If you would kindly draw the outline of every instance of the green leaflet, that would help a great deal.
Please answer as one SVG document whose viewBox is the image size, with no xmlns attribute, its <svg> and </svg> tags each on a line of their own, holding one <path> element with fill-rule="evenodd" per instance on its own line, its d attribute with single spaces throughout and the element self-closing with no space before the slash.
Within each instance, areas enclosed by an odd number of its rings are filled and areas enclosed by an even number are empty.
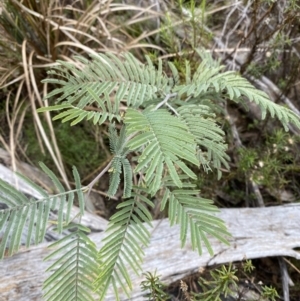
<svg viewBox="0 0 300 301">
<path fill-rule="evenodd" d="M 203 50 L 202 51 L 198 49 L 197 52 L 202 59 L 202 61 L 198 67 L 191 80 L 187 76 L 185 84 L 179 84 L 174 87 L 173 91 L 178 93 L 181 96 L 185 95 L 187 96 L 200 97 L 208 92 L 219 97 L 222 92 L 226 93 L 228 98 L 237 102 L 243 103 L 243 95 L 260 106 L 262 113 L 262 119 L 266 118 L 265 117 L 268 110 L 272 117 L 277 117 L 282 123 L 285 129 L 288 130 L 288 123 L 290 122 L 295 124 L 299 129 L 300 125 L 299 116 L 290 110 L 284 107 L 270 101 L 266 93 L 257 89 L 246 79 L 242 77 L 237 73 L 232 71 L 222 72 L 225 66 L 222 66 Z M 189 66 L 187 63 L 186 71 L 187 75 L 189 72 Z"/>
<path fill-rule="evenodd" d="M 126 146 L 126 140 L 125 127 L 123 126 L 120 132 L 120 136 L 119 137 L 115 128 L 114 124 L 111 124 L 109 128 L 110 138 L 110 147 L 111 151 L 114 155 L 109 171 L 110 175 L 109 188 L 107 194 L 110 198 L 115 195 L 119 186 L 121 179 L 121 174 L 123 170 L 124 182 L 124 190 L 123 197 L 127 198 L 131 196 L 132 184 L 132 171 L 130 163 L 126 157 L 129 151 L 129 150 Z"/>
<path fill-rule="evenodd" d="M 190 133 L 192 133 L 199 148 L 197 152 L 198 158 L 201 165 L 206 162 L 214 168 L 218 170 L 220 177 L 221 173 L 220 171 L 222 164 L 229 169 L 228 163 L 229 159 L 228 155 L 226 154 L 227 146 L 224 141 L 224 136 L 225 134 L 216 123 L 214 114 L 211 113 L 209 107 L 202 105 L 194 105 L 186 105 L 181 107 L 177 110 L 180 115 L 180 118 L 185 122 Z M 202 147 L 206 152 L 206 157 L 203 157 L 204 154 L 201 150 Z"/>
<path fill-rule="evenodd" d="M 79 225 L 70 224 L 63 229 L 72 229 L 73 233 L 69 234 L 53 244 L 49 247 L 59 247 L 44 259 L 48 260 L 55 257 L 56 261 L 46 270 L 53 272 L 46 280 L 43 285 L 43 300 L 48 301 L 71 301 L 75 300 L 86 301 L 90 301 L 94 300 L 92 294 L 93 288 L 93 282 L 96 278 L 98 270 L 97 263 L 97 252 L 95 244 L 93 243 L 85 233 L 91 230 Z"/>
<path fill-rule="evenodd" d="M 133 194 L 133 198 L 121 203 L 117 208 L 119 211 L 111 217 L 108 227 L 106 231 L 107 235 L 103 240 L 103 245 L 98 255 L 98 260 L 100 267 L 97 279 L 95 283 L 97 290 L 100 294 L 100 300 L 103 300 L 109 285 L 113 285 L 116 300 L 119 300 L 119 292 L 118 287 L 122 287 L 124 291 L 128 296 L 131 289 L 131 283 L 128 271 L 128 267 L 138 274 L 141 270 L 141 265 L 143 250 L 141 249 L 149 244 L 150 234 L 144 223 L 149 223 L 152 218 L 146 206 L 154 206 L 151 201 L 141 194 L 138 187 L 136 187 L 137 192 Z"/>
<path fill-rule="evenodd" d="M 84 211 L 84 204 L 79 175 L 75 167 L 73 170 L 76 186 L 76 190 L 66 192 L 64 188 L 54 173 L 43 164 L 41 164 L 42 169 L 51 179 L 54 185 L 59 192 L 57 195 L 50 196 L 33 182 L 23 176 L 19 176 L 25 181 L 34 189 L 41 194 L 41 198 L 37 200 L 26 198 L 28 197 L 0 179 L 0 202 L 5 204 L 9 207 L 0 211 L 0 230 L 3 234 L 0 244 L 0 259 L 3 259 L 6 250 L 10 256 L 18 251 L 22 243 L 29 247 L 30 244 L 37 244 L 43 241 L 49 221 L 49 217 L 50 209 L 54 209 L 58 210 L 58 218 L 57 225 L 59 233 L 61 233 L 65 222 L 69 222 L 71 212 L 70 207 L 73 203 L 74 193 L 76 193 L 79 202 L 82 215 Z M 21 238 L 25 236 L 27 240 Z"/>
<path fill-rule="evenodd" d="M 54 117 L 56 119 L 62 119 L 63 122 L 73 120 L 71 125 L 75 125 L 84 119 L 93 119 L 94 124 L 98 123 L 103 124 L 107 119 L 111 122 L 114 117 L 119 122 L 121 118 L 121 114 L 119 106 L 121 101 L 126 102 L 128 106 L 138 107 L 143 103 L 155 97 L 159 90 L 166 90 L 169 81 L 168 77 L 161 70 L 155 70 L 152 65 L 143 65 L 130 54 L 126 53 L 123 60 L 112 54 L 104 55 L 105 54 L 91 55 L 92 61 L 89 61 L 82 57 L 75 58 L 86 66 L 83 70 L 69 62 L 59 61 L 59 65 L 54 67 L 49 73 L 52 76 L 56 76 L 57 78 L 48 78 L 43 81 L 61 86 L 47 95 L 47 98 L 56 97 L 60 95 L 55 101 L 60 104 L 44 108 L 38 110 L 38 112 L 67 110 Z M 100 112 L 91 112 L 83 109 L 87 106 L 91 106 L 94 104 L 99 108 Z M 63 78 L 67 80 L 56 79 L 58 78 Z"/>
<path fill-rule="evenodd" d="M 140 150 L 144 148 L 138 160 L 138 164 L 134 172 L 144 171 L 147 187 L 151 187 L 150 193 L 155 194 L 160 187 L 163 169 L 166 167 L 170 175 L 178 187 L 182 185 L 181 181 L 178 177 L 176 167 L 178 167 L 186 174 L 193 178 L 197 177 L 183 161 L 187 161 L 195 165 L 199 165 L 196 156 L 196 143 L 193 135 L 188 133 L 188 128 L 180 119 L 171 115 L 166 109 L 161 109 L 154 111 L 147 111 L 143 113 L 133 109 L 128 109 L 126 113 L 125 122 L 127 135 L 137 134 L 128 142 L 127 146 L 132 150 Z"/>
<path fill-rule="evenodd" d="M 190 237 L 192 244 L 192 249 L 197 249 L 199 254 L 202 254 L 203 250 L 201 240 L 212 257 L 213 251 L 207 237 L 208 234 L 228 245 L 229 244 L 226 238 L 230 236 L 223 221 L 219 218 L 210 213 L 218 212 L 218 208 L 212 204 L 212 201 L 196 196 L 200 192 L 190 189 L 185 189 L 171 190 L 167 187 L 165 191 L 165 196 L 162 202 L 162 209 L 168 204 L 169 208 L 168 213 L 171 226 L 175 224 L 179 224 L 181 229 L 180 232 L 180 237 L 182 248 L 185 244 L 188 236 L 188 229 L 190 229 Z"/>
</svg>

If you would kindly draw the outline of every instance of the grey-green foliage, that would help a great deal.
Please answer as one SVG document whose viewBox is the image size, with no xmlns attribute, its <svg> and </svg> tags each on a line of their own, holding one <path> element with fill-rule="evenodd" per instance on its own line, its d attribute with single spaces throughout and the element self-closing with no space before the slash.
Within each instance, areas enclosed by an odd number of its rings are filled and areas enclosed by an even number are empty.
<svg viewBox="0 0 300 301">
<path fill-rule="evenodd" d="M 55 175 L 42 162 L 40 165 L 43 171 L 48 174 L 59 193 L 55 195 L 50 196 L 41 188 L 26 178 L 20 176 L 23 180 L 27 181 L 36 191 L 40 193 L 41 198 L 37 199 L 29 198 L 24 194 L 19 191 L 2 180 L 0 180 L 0 203 L 6 204 L 7 208 L 0 210 L 0 232 L 1 236 L 0 245 L 0 260 L 4 257 L 5 251 L 10 255 L 18 251 L 22 241 L 22 237 L 26 234 L 26 242 L 23 242 L 28 248 L 32 243 L 37 244 L 43 241 L 46 231 L 47 224 L 49 223 L 49 216 L 50 210 L 58 210 L 57 229 L 58 233 L 62 233 L 64 224 L 70 222 L 70 216 L 75 194 L 79 202 L 81 216 L 84 212 L 84 205 L 83 194 L 77 169 L 73 167 L 73 173 L 76 185 L 75 189 L 71 191 L 66 191 Z"/>
<path fill-rule="evenodd" d="M 162 176 L 165 168 L 172 178 L 173 182 L 179 187 L 183 185 L 176 167 L 180 168 L 181 171 L 193 179 L 197 178 L 196 174 L 188 167 L 184 161 L 186 161 L 197 166 L 199 163 L 196 156 L 196 142 L 193 135 L 189 131 L 188 127 L 178 118 L 170 114 L 167 109 L 152 110 L 146 109 L 142 112 L 128 108 L 126 114 L 125 121 L 127 133 L 136 135 L 128 142 L 128 147 L 133 151 L 141 151 L 135 171 L 137 173 L 142 171 L 144 175 L 144 180 L 150 192 L 153 196 L 161 187 Z"/>
<path fill-rule="evenodd" d="M 110 175 L 109 189 L 107 193 L 108 197 L 114 196 L 116 193 L 120 183 L 121 174 L 123 168 L 124 184 L 123 198 L 127 198 L 131 196 L 132 184 L 132 171 L 129 160 L 126 157 L 130 150 L 126 146 L 126 140 L 125 127 L 123 126 L 120 132 L 119 137 L 116 130 L 114 124 L 110 124 L 109 131 L 110 150 L 114 156 L 111 162 L 111 168 L 109 169 Z"/>
<path fill-rule="evenodd" d="M 195 300 L 208 301 L 221 301 L 226 298 L 233 294 L 233 291 L 236 291 L 238 287 L 238 278 L 236 275 L 237 269 L 232 266 L 231 262 L 228 267 L 224 266 L 224 265 L 219 269 L 212 270 L 210 273 L 212 280 L 208 281 L 201 277 L 199 279 L 199 283 L 202 288 L 203 292 L 201 293 L 195 294 Z"/>
<path fill-rule="evenodd" d="M 75 225 L 72 222 L 71 211 L 75 197 L 79 204 L 80 209 L 78 218 L 83 217 L 85 207 L 83 194 L 84 188 L 81 187 L 80 178 L 76 168 L 73 166 L 73 173 L 75 184 L 75 189 L 70 191 L 66 191 L 55 174 L 42 163 L 40 163 L 41 168 L 50 178 L 58 193 L 54 195 L 48 195 L 45 191 L 25 177 L 18 175 L 42 196 L 38 199 L 30 198 L 5 182 L 0 179 L 0 203 L 4 203 L 7 208 L 0 210 L 0 258 L 17 252 L 23 243 L 28 247 L 32 244 L 37 244 L 43 241 L 47 227 L 49 223 L 55 223 L 57 232 L 60 234 L 69 229 L 73 231 L 49 247 L 60 247 L 45 258 L 47 260 L 54 258 L 55 262 L 46 270 L 52 272 L 45 282 L 43 287 L 44 291 L 44 300 L 51 301 L 70 301 L 75 300 L 88 301 L 92 300 L 93 283 L 96 279 L 98 270 L 97 265 L 97 253 L 96 246 L 85 233 L 90 230 L 79 224 Z M 50 216 L 50 210 L 57 211 L 58 217 L 56 221 L 49 220 Z M 26 240 L 22 239 L 25 235 Z"/>
<path fill-rule="evenodd" d="M 218 211 L 217 207 L 214 206 L 212 201 L 199 197 L 199 191 L 195 190 L 196 185 L 189 183 L 186 176 L 180 176 L 181 180 L 185 180 L 181 189 L 174 188 L 174 183 L 170 177 L 165 177 L 164 184 L 163 196 L 161 204 L 161 210 L 164 210 L 168 203 L 168 216 L 170 221 L 170 225 L 179 224 L 180 226 L 180 238 L 182 247 L 185 245 L 188 233 L 188 229 L 190 228 L 192 248 L 197 249 L 200 255 L 202 254 L 202 241 L 211 255 L 213 251 L 207 238 L 207 233 L 215 237 L 226 244 L 227 242 L 224 236 L 226 235 L 226 228 L 223 221 L 211 214 Z"/>
<path fill-rule="evenodd" d="M 43 260 L 48 260 L 54 257 L 56 259 L 52 265 L 46 270 L 52 272 L 43 285 L 44 292 L 43 299 L 49 301 L 67 301 L 75 300 L 90 301 L 94 300 L 92 295 L 93 289 L 93 283 L 95 280 L 98 272 L 97 257 L 97 251 L 96 246 L 85 233 L 91 230 L 78 224 L 76 225 L 71 223 L 64 227 L 65 230 L 69 229 L 73 232 L 56 242 L 50 245 L 50 248 L 59 247 Z"/>
<path fill-rule="evenodd" d="M 113 286 L 117 301 L 119 299 L 118 294 L 120 286 L 128 296 L 132 287 L 128 267 L 138 275 L 142 270 L 141 267 L 142 258 L 144 254 L 143 247 L 148 245 L 150 237 L 149 226 L 151 226 L 150 222 L 152 218 L 147 206 L 152 207 L 155 205 L 143 194 L 147 194 L 147 190 L 140 187 L 135 187 L 132 193 L 132 198 L 123 202 L 117 206 L 118 212 L 111 217 L 106 233 L 106 237 L 102 240 L 104 245 L 99 252 L 98 258 L 100 266 L 98 276 L 95 285 L 101 296 L 100 300 L 103 300 L 109 285 Z"/>
<path fill-rule="evenodd" d="M 144 297 L 145 297 L 144 301 L 153 301 L 151 300 L 160 301 L 166 301 L 171 299 L 169 295 L 163 289 L 167 287 L 160 281 L 159 276 L 156 275 L 156 272 L 153 273 L 147 272 L 143 274 L 145 278 L 146 279 L 141 282 L 141 290 L 146 293 Z"/>
<path fill-rule="evenodd" d="M 97 124 L 109 123 L 110 148 L 114 158 L 105 169 L 111 174 L 107 195 L 113 197 L 123 187 L 123 202 L 117 206 L 118 212 L 111 217 L 102 246 L 98 253 L 96 277 L 94 288 L 103 300 L 109 287 L 114 291 L 117 301 L 121 287 L 128 296 L 132 287 L 130 276 L 131 272 L 140 273 L 143 256 L 143 248 L 149 244 L 151 220 L 150 209 L 154 206 L 153 199 L 161 200 L 161 211 L 166 210 L 171 225 L 179 224 L 181 245 L 185 245 L 187 240 L 191 240 L 191 246 L 201 254 L 204 247 L 212 254 L 208 236 L 213 236 L 225 243 L 228 233 L 223 221 L 216 217 L 217 208 L 208 200 L 201 198 L 193 183 L 197 176 L 196 170 L 200 167 L 207 171 L 216 169 L 220 177 L 222 165 L 228 168 L 228 159 L 223 131 L 217 124 L 214 109 L 217 105 L 209 99 L 219 100 L 224 98 L 243 103 L 245 97 L 261 106 L 263 119 L 267 111 L 279 119 L 287 130 L 289 121 L 300 127 L 299 119 L 293 112 L 270 101 L 265 93 L 257 90 L 245 79 L 233 72 L 223 72 L 223 67 L 202 51 L 197 51 L 203 61 L 192 75 L 190 64 L 186 62 L 186 73 L 183 81 L 174 64 L 169 63 L 170 77 L 163 70 L 163 62 L 159 60 L 156 68 L 147 56 L 147 64 L 142 64 L 130 54 L 125 54 L 119 58 L 112 54 L 104 54 L 92 55 L 90 60 L 77 56 L 80 65 L 62 61 L 49 72 L 50 77 L 44 81 L 59 86 L 46 97 L 55 98 L 58 104 L 38 110 L 60 112 L 54 118 L 63 122 L 70 121 L 72 125 L 85 119 Z M 10 207 L 0 211 L 0 230 L 5 229 L 4 241 L 0 245 L 2 255 L 10 237 L 9 249 L 10 253 L 18 249 L 20 242 L 19 236 L 26 224 L 30 227 L 27 246 L 31 240 L 31 234 L 35 231 L 35 243 L 39 242 L 44 234 L 50 210 L 56 202 L 59 214 L 58 229 L 60 233 L 70 222 L 69 214 L 75 192 L 65 192 L 62 186 L 52 172 L 43 167 L 60 192 L 57 196 L 48 196 L 39 188 L 43 197 L 38 201 L 29 200 L 15 190 L 0 182 L 4 192 L 0 194 L 1 200 Z M 71 263 L 71 257 L 86 251 L 83 247 L 64 254 L 62 246 L 55 254 L 60 254 L 56 272 L 46 282 L 46 296 L 57 296 L 56 291 L 70 288 L 70 293 L 91 288 L 73 281 L 74 277 L 85 274 L 90 263 L 82 260 L 82 269 L 72 270 L 69 282 L 60 283 L 59 265 Z M 82 190 L 78 174 L 74 172 L 77 193 L 82 208 Z M 89 300 L 89 294 L 85 299 L 77 294 L 65 300 Z M 82 238 L 79 226 L 76 238 L 71 239 L 70 244 Z M 68 208 L 65 218 L 63 214 L 64 205 Z M 95 258 L 95 253 L 89 248 L 91 258 Z M 68 237 L 62 243 L 67 243 Z"/>
</svg>

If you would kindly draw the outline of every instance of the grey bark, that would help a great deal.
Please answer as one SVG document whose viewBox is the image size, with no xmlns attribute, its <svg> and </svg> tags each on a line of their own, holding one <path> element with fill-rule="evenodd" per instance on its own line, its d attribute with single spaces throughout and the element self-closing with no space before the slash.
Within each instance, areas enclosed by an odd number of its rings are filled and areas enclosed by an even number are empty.
<svg viewBox="0 0 300 301">
<path fill-rule="evenodd" d="M 191 250 L 191 246 L 189 242 L 184 249 L 180 249 L 179 230 L 178 225 L 170 228 L 167 220 L 154 221 L 153 224 L 151 241 L 149 247 L 145 249 L 145 257 L 143 267 L 143 271 L 157 272 L 165 283 L 170 283 L 196 271 L 201 267 L 249 259 L 273 256 L 287 256 L 300 259 L 300 253 L 294 249 L 300 247 L 300 204 L 292 204 L 287 206 L 244 209 L 222 209 L 219 216 L 225 221 L 232 236 L 229 240 L 230 246 L 223 245 L 215 239 L 210 239 L 215 255 L 211 257 L 205 250 L 201 257 Z M 23 250 L 13 257 L 4 259 L 0 264 L 0 300 L 13 301 L 25 301 L 42 300 L 42 282 L 47 276 L 44 272 L 51 262 L 43 262 L 43 258 L 50 253 L 45 243 L 27 250 Z M 132 275 L 134 291 L 131 300 L 142 300 L 139 285 L 143 278 Z M 93 233 L 90 237 L 100 248 L 103 233 Z M 106 300 L 116 300 L 110 291 Z"/>
</svg>

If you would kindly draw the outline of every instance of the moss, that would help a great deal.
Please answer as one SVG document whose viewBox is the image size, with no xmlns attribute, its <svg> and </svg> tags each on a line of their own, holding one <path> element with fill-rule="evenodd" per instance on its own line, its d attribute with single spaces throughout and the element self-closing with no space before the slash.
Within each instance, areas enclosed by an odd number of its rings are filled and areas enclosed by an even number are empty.
<svg viewBox="0 0 300 301">
<path fill-rule="evenodd" d="M 72 127 L 67 123 L 53 122 L 55 132 L 59 150 L 60 150 L 68 175 L 71 175 L 71 169 L 74 164 L 76 166 L 81 176 L 82 177 L 86 176 L 98 167 L 105 159 L 105 153 L 101 151 L 94 134 L 97 128 L 90 124 L 82 123 Z M 36 132 L 32 123 L 29 122 L 24 125 L 24 143 L 26 143 L 26 155 L 31 159 L 34 164 L 38 164 L 39 161 L 44 162 L 50 169 L 57 170 L 50 155 L 47 151 L 45 155 L 42 153 L 40 147 L 37 142 Z M 46 131 L 49 136 L 49 130 L 46 130 Z"/>
</svg>

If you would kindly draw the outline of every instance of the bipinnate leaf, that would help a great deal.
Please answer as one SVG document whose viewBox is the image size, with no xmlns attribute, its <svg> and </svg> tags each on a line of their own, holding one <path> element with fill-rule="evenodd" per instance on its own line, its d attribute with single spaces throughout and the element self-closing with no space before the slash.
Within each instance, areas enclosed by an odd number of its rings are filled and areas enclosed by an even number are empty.
<svg viewBox="0 0 300 301">
<path fill-rule="evenodd" d="M 45 281 L 43 285 L 43 300 L 48 301 L 94 301 L 92 293 L 94 288 L 92 283 L 95 281 L 98 270 L 96 246 L 85 233 L 90 231 L 89 229 L 80 225 L 70 224 L 63 229 L 65 230 L 70 230 L 73 232 L 58 241 L 50 245 L 49 248 L 58 248 L 43 260 L 48 260 L 54 257 L 55 261 L 46 271 L 52 273 Z"/>
<path fill-rule="evenodd" d="M 222 175 L 220 170 L 222 165 L 229 169 L 228 160 L 229 162 L 229 157 L 226 153 L 227 148 L 227 144 L 225 144 L 224 139 L 225 134 L 221 128 L 217 124 L 215 118 L 215 114 L 213 114 L 208 106 L 202 105 L 198 105 L 188 104 L 177 109 L 181 119 L 185 122 L 189 132 L 194 135 L 198 147 L 197 150 L 197 155 L 199 162 L 202 166 L 207 165 L 206 169 L 211 169 L 210 166 L 217 169 L 219 178 Z"/>
<path fill-rule="evenodd" d="M 58 193 L 54 195 L 49 195 L 41 188 L 26 177 L 19 175 L 20 178 L 28 184 L 41 195 L 39 199 L 29 198 L 12 186 L 0 179 L 0 203 L 4 203 L 7 207 L 0 210 L 0 260 L 6 254 L 10 256 L 19 250 L 22 243 L 28 247 L 32 244 L 37 244 L 43 241 L 49 221 L 50 210 L 58 210 L 58 219 L 55 223 L 57 224 L 58 232 L 62 233 L 64 225 L 70 221 L 71 209 L 75 194 L 77 195 L 80 207 L 81 215 L 84 211 L 84 203 L 79 174 L 74 166 L 73 170 L 76 186 L 75 190 L 66 192 L 63 186 L 53 172 L 45 165 L 41 163 L 41 167 L 46 174 L 50 177 Z"/>
<path fill-rule="evenodd" d="M 131 196 L 132 184 L 132 169 L 130 163 L 126 157 L 130 150 L 126 146 L 126 137 L 125 126 L 123 126 L 120 132 L 119 137 L 115 127 L 113 123 L 109 127 L 109 132 L 110 150 L 114 156 L 111 162 L 111 166 L 109 170 L 110 175 L 109 188 L 107 194 L 110 198 L 115 195 L 119 186 L 121 179 L 121 174 L 123 170 L 124 182 L 123 197 L 127 198 Z"/>
<path fill-rule="evenodd" d="M 130 276 L 131 270 L 137 274 L 141 271 L 141 264 L 144 253 L 142 248 L 148 245 L 150 237 L 149 231 L 145 225 L 146 222 L 150 225 L 152 218 L 147 206 L 154 207 L 153 203 L 142 194 L 143 188 L 134 187 L 136 193 L 132 193 L 133 198 L 125 201 L 117 206 L 118 212 L 113 215 L 110 219 L 105 238 L 103 240 L 103 245 L 98 255 L 98 260 L 100 268 L 95 285 L 97 290 L 100 294 L 100 300 L 104 300 L 105 295 L 109 286 L 112 285 L 115 295 L 116 300 L 119 300 L 119 287 L 129 296 L 132 286 Z"/>
<path fill-rule="evenodd" d="M 127 147 L 135 151 L 142 152 L 138 159 L 138 164 L 135 169 L 135 173 L 142 171 L 145 175 L 144 179 L 151 194 L 155 194 L 160 187 L 164 168 L 166 168 L 175 184 L 179 187 L 183 187 L 178 174 L 177 168 L 190 177 L 196 179 L 195 173 L 188 167 L 184 161 L 191 163 L 197 166 L 199 163 L 196 157 L 196 144 L 193 135 L 189 133 L 186 124 L 177 117 L 170 114 L 167 110 L 163 109 L 152 111 L 146 111 L 142 112 L 132 109 L 128 109 L 126 113 L 125 122 L 127 135 L 136 135 L 128 142 Z"/>
<path fill-rule="evenodd" d="M 213 214 L 219 211 L 217 207 L 213 205 L 212 201 L 199 197 L 199 191 L 193 189 L 196 186 L 189 183 L 184 183 L 182 189 L 176 189 L 167 187 L 173 182 L 168 179 L 166 179 L 164 194 L 161 205 L 161 210 L 164 210 L 167 205 L 168 207 L 168 214 L 171 226 L 175 224 L 180 224 L 180 237 L 182 248 L 185 244 L 188 236 L 188 230 L 190 230 L 190 238 L 193 250 L 197 249 L 199 254 L 201 255 L 203 251 L 203 242 L 210 255 L 213 255 L 213 251 L 209 242 L 208 235 L 216 238 L 225 244 L 229 244 L 226 238 L 230 236 L 223 221 Z"/>
<path fill-rule="evenodd" d="M 62 122 L 72 121 L 70 125 L 74 125 L 84 119 L 89 120 L 93 120 L 93 124 L 103 124 L 106 120 L 120 122 L 122 112 L 120 108 L 120 103 L 125 102 L 127 106 L 133 107 L 137 108 L 147 101 L 157 97 L 160 91 L 169 91 L 168 87 L 169 79 L 162 70 L 162 63 L 159 59 L 159 68 L 155 69 L 150 59 L 148 58 L 148 64 L 141 64 L 131 53 L 126 53 L 120 58 L 112 54 L 91 55 L 91 60 L 76 55 L 75 59 L 82 64 L 76 65 L 70 62 L 62 61 L 58 61 L 58 65 L 53 67 L 48 73 L 51 77 L 42 81 L 59 86 L 47 95 L 47 98 L 56 97 L 57 105 L 47 107 L 39 109 L 38 112 L 51 111 L 63 111 L 54 117 L 54 119 L 62 119 Z M 97 109 L 91 111 L 84 108 L 88 106 L 91 108 L 94 105 Z M 82 70 L 79 65 L 84 65 Z"/>
<path fill-rule="evenodd" d="M 191 81 L 188 77 L 185 83 L 176 85 L 173 89 L 173 92 L 177 92 L 181 96 L 193 97 L 201 99 L 201 96 L 208 93 L 213 97 L 214 94 L 218 98 L 222 95 L 236 102 L 244 103 L 243 97 L 247 97 L 252 102 L 258 104 L 262 112 L 262 119 L 264 119 L 268 110 L 272 117 L 277 117 L 282 123 L 285 129 L 288 130 L 288 125 L 290 122 L 300 128 L 300 116 L 290 110 L 271 101 L 266 93 L 257 89 L 246 79 L 241 76 L 236 72 L 232 71 L 223 72 L 225 67 L 218 62 L 213 60 L 212 57 L 203 50 L 196 49 L 196 51 L 202 59 L 202 61 L 193 75 Z"/>
<path fill-rule="evenodd" d="M 147 64 L 141 64 L 132 54 L 123 54 L 120 58 L 111 53 L 92 55 L 90 60 L 76 56 L 77 64 L 61 61 L 48 73 L 51 77 L 43 81 L 58 86 L 46 98 L 56 97 L 57 104 L 38 111 L 60 111 L 54 119 L 60 119 L 64 122 L 71 121 L 71 126 L 85 120 L 89 120 L 96 124 L 110 123 L 109 130 L 110 147 L 113 157 L 107 168 L 110 174 L 108 196 L 113 197 L 119 188 L 123 174 L 124 194 L 125 200 L 117 206 L 118 211 L 111 217 L 102 246 L 96 258 L 95 246 L 85 233 L 86 229 L 77 224 L 75 231 L 54 244 L 59 247 L 48 258 L 60 256 L 50 268 L 53 273 L 44 284 L 44 296 L 47 301 L 92 300 L 91 290 L 95 288 L 100 295 L 100 300 L 104 300 L 109 285 L 114 291 L 116 300 L 120 299 L 119 293 L 120 287 L 128 296 L 132 287 L 130 272 L 140 273 L 144 247 L 148 245 L 150 237 L 148 226 L 152 218 L 149 209 L 155 205 L 147 198 L 163 191 L 161 210 L 167 209 L 171 225 L 180 224 L 180 239 L 183 247 L 190 238 L 192 247 L 202 254 L 203 246 L 212 254 L 209 237 L 214 237 L 226 244 L 229 234 L 223 221 L 214 215 L 218 211 L 212 201 L 202 198 L 189 179 L 197 179 L 194 169 L 202 165 L 206 171 L 215 168 L 221 176 L 221 165 L 228 167 L 229 158 L 226 153 L 225 134 L 216 121 L 214 100 L 221 102 L 227 99 L 242 103 L 246 97 L 260 106 L 264 119 L 268 110 L 272 117 L 277 117 L 287 130 L 290 122 L 300 128 L 299 115 L 270 101 L 265 93 L 258 90 L 248 81 L 232 71 L 223 72 L 224 68 L 207 53 L 197 50 L 202 60 L 194 73 L 190 63 L 186 62 L 185 83 L 180 82 L 182 77 L 173 63 L 169 63 L 171 77 L 164 73 L 162 60 L 158 60 L 156 67 L 147 56 Z M 42 196 L 39 200 L 30 199 L 0 179 L 0 202 L 6 204 L 7 208 L 0 210 L 0 259 L 7 250 L 9 255 L 19 250 L 22 236 L 26 233 L 26 245 L 41 242 L 45 234 L 50 210 L 56 209 L 58 213 L 57 230 L 60 234 L 66 228 L 70 229 L 70 212 L 76 195 L 79 202 L 81 216 L 84 212 L 84 200 L 78 172 L 74 167 L 75 189 L 67 192 L 51 170 L 41 163 L 41 167 L 51 179 L 57 191 L 56 195 L 50 196 L 32 183 Z M 132 171 L 134 163 L 127 158 L 128 152 L 134 152 L 137 164 Z M 141 186 L 133 186 L 133 172 L 135 181 Z M 119 126 L 115 127 L 114 122 L 118 122 Z"/>
</svg>

